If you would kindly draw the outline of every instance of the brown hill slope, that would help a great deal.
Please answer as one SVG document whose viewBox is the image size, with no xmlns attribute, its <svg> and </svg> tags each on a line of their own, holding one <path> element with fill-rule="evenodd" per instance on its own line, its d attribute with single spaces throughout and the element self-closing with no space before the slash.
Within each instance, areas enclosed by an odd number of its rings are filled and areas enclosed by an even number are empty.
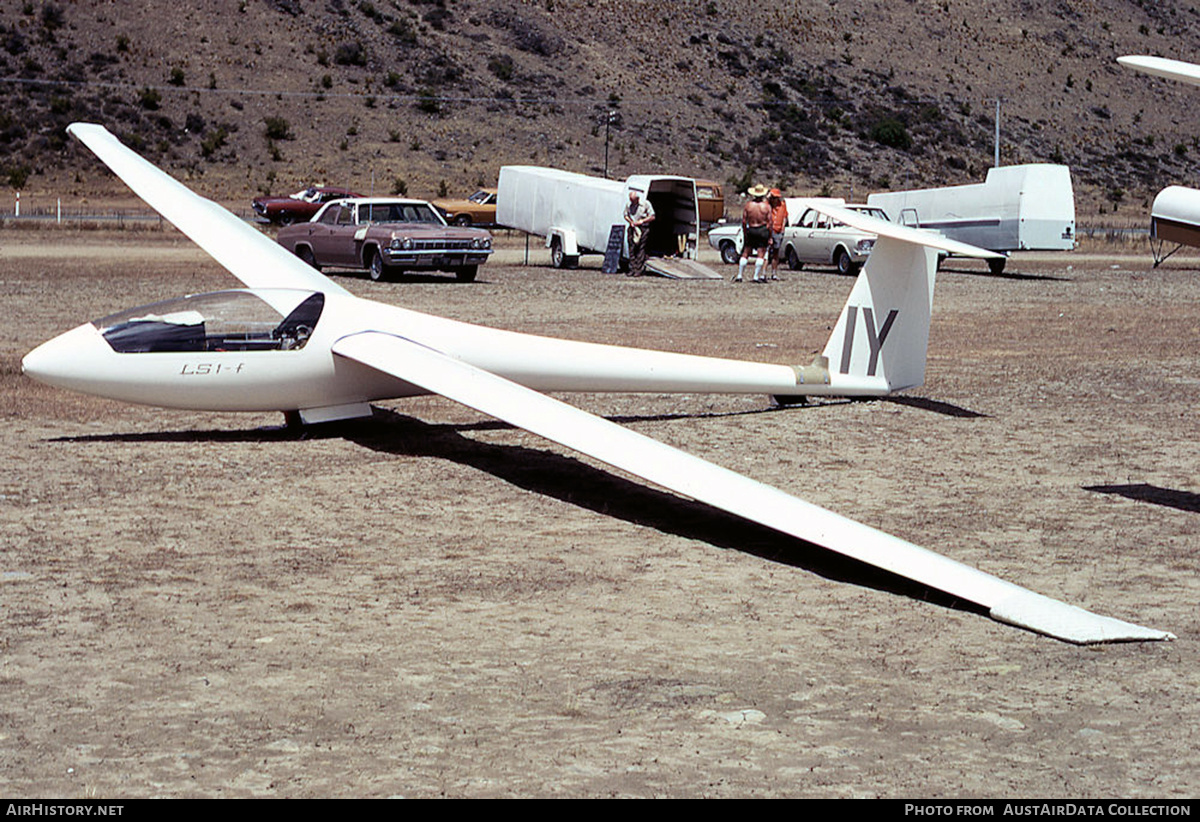
<svg viewBox="0 0 1200 822">
<path fill-rule="evenodd" d="M 1082 211 L 1143 202 L 1166 183 L 1195 183 L 1197 91 L 1129 73 L 1114 62 L 1128 52 L 1200 59 L 1200 11 L 1186 3 L 1127 0 L 837 1 L 752 7 L 729 0 L 615 2 L 611 0 L 363 0 L 196 0 L 186 11 L 160 0 L 48 2 L 25 1 L 0 8 L 0 172 L 14 188 L 81 196 L 121 190 L 87 154 L 65 140 L 62 128 L 75 118 L 103 122 L 137 148 L 220 198 L 238 202 L 264 190 L 292 190 L 309 181 L 339 182 L 361 190 L 432 195 L 492 182 L 502 163 L 537 163 L 602 174 L 607 112 L 615 112 L 608 160 L 613 176 L 654 169 L 734 181 L 765 180 L 801 193 L 821 190 L 852 197 L 880 188 L 978 181 L 992 161 L 995 100 L 1001 98 L 1002 162 L 1061 161 L 1073 166 Z"/>
</svg>

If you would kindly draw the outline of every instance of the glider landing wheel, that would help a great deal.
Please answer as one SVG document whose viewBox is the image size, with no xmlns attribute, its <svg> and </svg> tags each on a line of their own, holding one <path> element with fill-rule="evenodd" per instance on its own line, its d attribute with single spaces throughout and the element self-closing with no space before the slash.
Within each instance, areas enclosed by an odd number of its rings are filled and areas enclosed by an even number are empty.
<svg viewBox="0 0 1200 822">
<path fill-rule="evenodd" d="M 739 256 L 733 241 L 726 241 L 721 243 L 720 250 L 723 263 L 730 265 L 736 265 L 739 261 Z"/>
<path fill-rule="evenodd" d="M 999 275 L 1003 273 L 1007 262 L 1007 258 L 1001 258 L 997 259 L 988 259 L 988 266 L 992 275 Z"/>
<path fill-rule="evenodd" d="M 803 266 L 803 262 L 799 259 L 794 247 L 789 245 L 786 251 L 786 262 L 790 270 L 795 271 L 801 270 Z"/>
</svg>

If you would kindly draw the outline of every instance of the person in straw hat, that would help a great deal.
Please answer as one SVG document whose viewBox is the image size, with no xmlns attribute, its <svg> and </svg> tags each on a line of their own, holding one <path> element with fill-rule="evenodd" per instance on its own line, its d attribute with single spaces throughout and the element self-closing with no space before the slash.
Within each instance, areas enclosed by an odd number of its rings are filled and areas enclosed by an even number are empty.
<svg viewBox="0 0 1200 822">
<path fill-rule="evenodd" d="M 770 225 L 771 208 L 765 200 L 768 190 L 763 184 L 757 184 L 746 192 L 752 199 L 745 204 L 742 215 L 743 247 L 737 274 L 734 278 L 733 282 L 741 282 L 751 251 L 756 257 L 753 282 L 767 282 L 763 271 L 771 238 Z"/>
</svg>

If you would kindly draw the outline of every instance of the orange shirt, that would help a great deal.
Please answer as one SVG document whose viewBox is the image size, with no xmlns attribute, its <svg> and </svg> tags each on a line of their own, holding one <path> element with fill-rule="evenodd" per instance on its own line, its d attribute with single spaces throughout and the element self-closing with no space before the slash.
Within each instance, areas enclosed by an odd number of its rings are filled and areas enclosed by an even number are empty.
<svg viewBox="0 0 1200 822">
<path fill-rule="evenodd" d="M 777 206 L 771 209 L 770 222 L 771 228 L 773 233 L 781 233 L 785 227 L 787 223 L 788 212 L 786 204 L 782 199 Z"/>
</svg>

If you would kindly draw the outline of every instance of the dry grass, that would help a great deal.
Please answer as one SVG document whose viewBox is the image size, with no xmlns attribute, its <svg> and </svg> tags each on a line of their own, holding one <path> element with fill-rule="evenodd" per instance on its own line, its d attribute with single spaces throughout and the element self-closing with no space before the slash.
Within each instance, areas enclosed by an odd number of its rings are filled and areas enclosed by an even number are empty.
<svg viewBox="0 0 1200 822">
<path fill-rule="evenodd" d="M 1196 488 L 1191 423 L 1200 393 L 1195 373 L 1200 279 L 1176 266 L 1152 271 L 1144 254 L 1027 255 L 1012 262 L 1013 277 L 991 277 L 977 264 L 952 265 L 939 276 L 927 385 L 896 402 L 832 403 L 771 413 L 762 397 L 576 395 L 571 401 L 645 433 L 1052 596 L 1179 633 L 1177 643 L 1075 648 L 886 587 L 808 548 L 616 475 L 543 441 L 436 398 L 383 404 L 376 421 L 293 435 L 278 429 L 278 416 L 171 412 L 92 401 L 30 385 L 15 370 L 25 350 L 86 318 L 172 294 L 226 287 L 230 279 L 201 258 L 186 259 L 160 236 L 84 234 L 85 255 L 0 245 L 0 297 L 7 316 L 0 342 L 0 594 L 0 771 L 9 796 L 872 796 L 1189 798 L 1197 793 L 1196 610 Z M 803 271 L 767 288 L 607 277 L 591 266 L 569 273 L 504 263 L 487 266 L 477 284 L 341 281 L 355 292 L 435 313 L 542 333 L 752 358 L 804 361 L 821 345 L 851 282 L 826 270 Z"/>
</svg>

